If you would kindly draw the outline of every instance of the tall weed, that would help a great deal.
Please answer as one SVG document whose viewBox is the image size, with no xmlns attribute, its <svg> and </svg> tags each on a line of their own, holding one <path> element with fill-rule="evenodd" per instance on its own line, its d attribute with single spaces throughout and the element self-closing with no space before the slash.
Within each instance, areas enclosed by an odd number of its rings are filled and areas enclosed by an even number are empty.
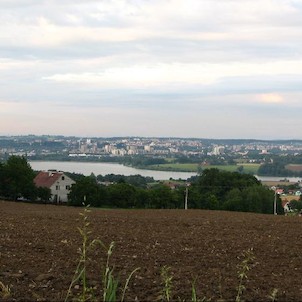
<svg viewBox="0 0 302 302">
<path fill-rule="evenodd" d="M 124 302 L 125 294 L 128 288 L 129 283 L 133 275 L 140 268 L 137 268 L 131 272 L 126 280 L 124 287 L 121 286 L 118 280 L 114 275 L 114 269 L 110 265 L 110 258 L 113 252 L 114 244 L 112 241 L 108 248 L 101 240 L 97 239 L 90 240 L 91 231 L 89 229 L 90 224 L 88 219 L 88 215 L 90 212 L 89 206 L 86 206 L 83 213 L 79 213 L 82 217 L 82 227 L 78 229 L 82 239 L 82 245 L 79 249 L 79 255 L 80 255 L 76 270 L 67 292 L 65 302 L 67 302 L 73 295 L 72 290 L 79 282 L 81 285 L 81 291 L 76 300 L 77 302 L 97 301 L 95 290 L 88 284 L 87 275 L 87 266 L 89 261 L 88 254 L 90 251 L 98 246 L 105 250 L 107 255 L 106 262 L 102 276 L 102 289 L 103 293 L 102 296 L 104 302 L 119 301 Z M 119 299 L 118 294 L 121 290 L 121 298 Z"/>
<path fill-rule="evenodd" d="M 244 282 L 248 277 L 247 273 L 250 271 L 252 262 L 255 258 L 254 256 L 253 249 L 251 248 L 242 253 L 243 258 L 242 262 L 238 265 L 238 273 L 239 283 L 237 287 L 237 293 L 235 301 L 237 302 L 241 302 L 242 301 L 241 299 L 244 292 L 246 288 Z"/>
<path fill-rule="evenodd" d="M 172 281 L 173 277 L 170 272 L 170 267 L 166 266 L 163 266 L 161 270 L 161 277 L 163 285 L 163 288 L 161 296 L 162 301 L 166 301 L 167 302 L 171 301 L 172 295 Z"/>
</svg>

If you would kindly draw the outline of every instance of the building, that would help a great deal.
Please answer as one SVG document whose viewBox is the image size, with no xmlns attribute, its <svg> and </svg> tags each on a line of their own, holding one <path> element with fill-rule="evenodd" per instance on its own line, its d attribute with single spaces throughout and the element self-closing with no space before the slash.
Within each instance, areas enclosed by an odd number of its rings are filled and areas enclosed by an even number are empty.
<svg viewBox="0 0 302 302">
<path fill-rule="evenodd" d="M 216 156 L 220 155 L 224 153 L 224 147 L 222 146 L 214 146 L 213 148 L 212 155 L 216 155 Z"/>
<path fill-rule="evenodd" d="M 37 176 L 34 178 L 34 182 L 37 187 L 45 187 L 50 189 L 51 191 L 51 201 L 55 203 L 66 203 L 68 200 L 68 195 L 71 189 L 71 186 L 76 183 L 70 177 L 66 176 L 63 172 L 54 170 L 51 170 L 47 171 L 43 171 L 39 172 Z"/>
</svg>

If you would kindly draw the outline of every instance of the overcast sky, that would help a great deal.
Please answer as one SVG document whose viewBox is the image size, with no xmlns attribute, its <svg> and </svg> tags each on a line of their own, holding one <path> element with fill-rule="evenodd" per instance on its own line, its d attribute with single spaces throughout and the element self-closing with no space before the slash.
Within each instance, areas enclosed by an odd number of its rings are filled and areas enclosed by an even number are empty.
<svg viewBox="0 0 302 302">
<path fill-rule="evenodd" d="M 85 0 L 0 0 L 0 135 L 33 134 L 54 134 L 84 136 L 160 136 L 211 138 L 248 138 L 271 139 L 302 138 L 302 0 Z"/>
</svg>

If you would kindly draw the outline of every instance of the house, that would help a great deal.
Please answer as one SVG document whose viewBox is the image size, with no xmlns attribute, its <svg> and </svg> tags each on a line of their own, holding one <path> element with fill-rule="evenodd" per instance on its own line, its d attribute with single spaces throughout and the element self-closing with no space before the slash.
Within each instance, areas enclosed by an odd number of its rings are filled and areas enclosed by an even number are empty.
<svg viewBox="0 0 302 302">
<path fill-rule="evenodd" d="M 276 188 L 275 191 L 276 194 L 280 195 L 284 194 L 284 189 L 278 188 Z"/>
<path fill-rule="evenodd" d="M 71 189 L 71 186 L 76 183 L 70 177 L 66 176 L 63 172 L 54 170 L 49 170 L 47 171 L 40 171 L 36 177 L 34 178 L 34 182 L 37 187 L 45 187 L 50 189 L 51 191 L 51 201 L 55 203 L 66 203 L 68 200 L 68 195 Z"/>
<path fill-rule="evenodd" d="M 291 207 L 290 205 L 291 201 L 298 201 L 300 200 L 300 196 L 288 195 L 282 195 L 281 198 L 282 206 L 284 210 L 284 213 L 287 214 L 287 213 L 294 212 L 294 211 Z"/>
</svg>

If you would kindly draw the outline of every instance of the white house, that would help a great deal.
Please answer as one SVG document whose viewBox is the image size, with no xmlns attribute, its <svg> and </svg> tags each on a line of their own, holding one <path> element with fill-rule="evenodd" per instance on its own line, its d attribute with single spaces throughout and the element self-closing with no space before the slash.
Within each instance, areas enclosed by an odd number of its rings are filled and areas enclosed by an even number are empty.
<svg viewBox="0 0 302 302">
<path fill-rule="evenodd" d="M 43 171 L 39 172 L 37 176 L 35 177 L 34 182 L 37 187 L 46 187 L 50 189 L 51 191 L 51 201 L 55 203 L 66 203 L 68 200 L 68 194 L 71 190 L 71 186 L 76 183 L 70 177 L 66 176 L 63 172 L 54 170 L 51 170 L 47 171 Z"/>
</svg>

